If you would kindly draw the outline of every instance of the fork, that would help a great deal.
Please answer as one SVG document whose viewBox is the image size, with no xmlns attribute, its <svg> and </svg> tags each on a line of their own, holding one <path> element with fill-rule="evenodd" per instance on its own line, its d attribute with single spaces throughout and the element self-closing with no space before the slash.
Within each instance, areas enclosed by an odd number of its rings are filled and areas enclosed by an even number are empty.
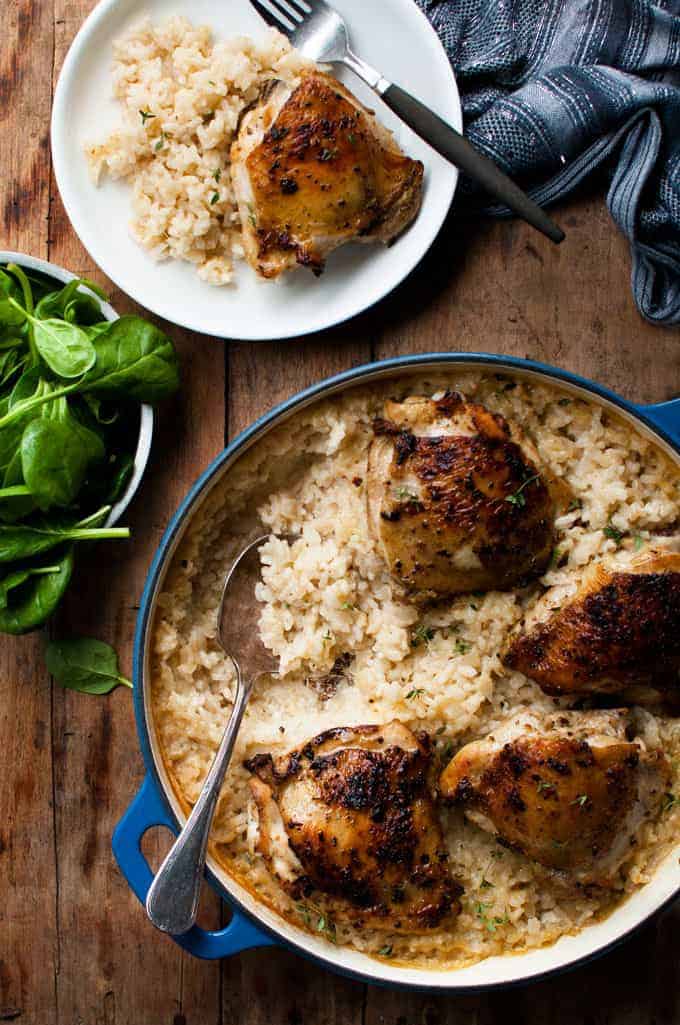
<svg viewBox="0 0 680 1025">
<path fill-rule="evenodd" d="M 347 26 L 341 15 L 324 0 L 249 0 L 267 23 L 285 34 L 297 50 L 308 59 L 322 63 L 343 63 L 369 85 L 402 120 L 440 154 L 482 185 L 485 190 L 524 220 L 557 244 L 565 238 L 564 233 L 554 221 L 487 157 L 474 148 L 464 137 L 424 104 L 393 83 L 351 51 Z"/>
</svg>

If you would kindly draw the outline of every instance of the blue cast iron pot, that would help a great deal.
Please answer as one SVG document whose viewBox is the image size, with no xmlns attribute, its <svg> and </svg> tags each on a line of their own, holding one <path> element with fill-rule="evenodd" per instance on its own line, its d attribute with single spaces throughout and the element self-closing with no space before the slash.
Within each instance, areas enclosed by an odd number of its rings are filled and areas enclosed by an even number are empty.
<svg viewBox="0 0 680 1025">
<path fill-rule="evenodd" d="M 484 354 L 445 353 L 397 358 L 356 368 L 315 385 L 276 407 L 239 435 L 196 481 L 168 526 L 149 571 L 138 617 L 134 653 L 134 696 L 139 740 L 147 771 L 143 785 L 114 832 L 113 849 L 118 865 L 138 898 L 144 903 L 153 875 L 140 847 L 142 837 L 151 827 L 166 826 L 176 834 L 185 820 L 163 767 L 151 720 L 147 667 L 148 647 L 156 600 L 172 556 L 194 512 L 212 488 L 243 453 L 273 427 L 307 405 L 361 383 L 426 371 L 485 368 L 555 385 L 610 408 L 663 447 L 680 465 L 680 399 L 647 406 L 634 405 L 606 388 L 555 367 L 517 358 Z M 334 946 L 321 935 L 313 935 L 283 920 L 213 863 L 206 872 L 209 882 L 234 911 L 229 924 L 218 932 L 195 928 L 175 941 L 198 958 L 223 958 L 250 948 L 278 944 L 292 948 L 335 971 L 372 983 L 460 993 L 503 987 L 541 978 L 577 965 L 604 952 L 622 940 L 680 893 L 680 846 L 661 865 L 652 879 L 605 919 L 548 947 L 518 955 L 489 958 L 475 965 L 450 971 L 416 969 L 383 963 L 353 950 Z"/>
</svg>

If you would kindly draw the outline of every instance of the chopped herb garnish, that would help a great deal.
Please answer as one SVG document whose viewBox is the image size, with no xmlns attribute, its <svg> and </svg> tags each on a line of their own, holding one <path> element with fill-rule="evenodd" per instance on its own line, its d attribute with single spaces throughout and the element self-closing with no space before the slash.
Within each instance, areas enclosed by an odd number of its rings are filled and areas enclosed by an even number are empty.
<svg viewBox="0 0 680 1025">
<path fill-rule="evenodd" d="M 582 809 L 587 804 L 589 800 L 589 796 L 586 794 L 581 794 L 576 797 L 571 803 L 573 805 L 579 805 Z"/>
<path fill-rule="evenodd" d="M 379 956 L 389 956 L 392 954 L 393 948 L 392 944 L 387 944 L 381 948 L 378 952 Z"/>
<path fill-rule="evenodd" d="M 298 903 L 295 908 L 301 916 L 305 924 L 310 928 L 312 923 L 312 916 L 316 917 L 315 927 L 317 932 L 323 933 L 331 942 L 336 942 L 336 927 L 334 922 L 318 908 L 302 903 Z"/>
<path fill-rule="evenodd" d="M 506 497 L 505 501 L 518 507 L 524 507 L 526 504 L 526 498 L 523 491 L 534 481 L 538 480 L 541 475 L 537 473 L 528 478 L 514 493 Z"/>
<path fill-rule="evenodd" d="M 222 172 L 221 168 L 217 167 L 214 172 L 212 176 L 217 183 L 219 183 L 221 178 Z"/>
<path fill-rule="evenodd" d="M 560 547 L 555 547 L 552 553 L 550 563 L 550 568 L 557 568 L 562 558 L 565 553 L 564 549 L 558 548 Z"/>
<path fill-rule="evenodd" d="M 581 508 L 582 504 L 582 500 L 579 498 L 573 498 L 570 502 L 567 511 L 573 511 Z"/>
<path fill-rule="evenodd" d="M 160 136 L 154 146 L 154 151 L 158 152 L 162 149 L 165 143 L 166 137 L 165 133 L 162 130 Z"/>
<path fill-rule="evenodd" d="M 493 907 L 493 904 L 486 903 L 479 901 L 474 904 L 474 911 L 476 915 L 490 933 L 495 933 L 498 926 L 508 924 L 510 919 L 507 914 L 491 916 L 486 912 Z"/>
<path fill-rule="evenodd" d="M 394 498 L 400 501 L 407 501 L 412 502 L 418 500 L 418 495 L 413 490 L 403 486 L 399 486 L 393 489 Z"/>
<path fill-rule="evenodd" d="M 319 156 L 319 160 L 322 162 L 327 162 L 333 160 L 337 155 L 337 150 L 335 149 L 331 150 L 326 148 L 323 148 Z"/>
<path fill-rule="evenodd" d="M 483 877 L 480 884 L 480 888 L 483 889 L 494 888 L 494 884 L 489 881 L 488 879 L 484 878 Z"/>
<path fill-rule="evenodd" d="M 211 205 L 213 205 L 217 203 L 219 199 L 219 194 L 216 190 L 213 194 L 210 201 Z"/>
<path fill-rule="evenodd" d="M 645 540 L 640 533 L 637 532 L 633 534 L 633 543 L 634 551 L 640 551 L 643 546 L 644 546 Z"/>
<path fill-rule="evenodd" d="M 325 641 L 331 641 L 333 640 L 333 636 L 330 630 L 327 630 L 323 635 L 322 639 Z"/>
<path fill-rule="evenodd" d="M 665 813 L 670 811 L 679 805 L 680 805 L 680 797 L 670 792 L 665 794 L 662 807 L 662 811 Z"/>
<path fill-rule="evenodd" d="M 356 136 L 352 133 L 351 132 L 348 136 L 348 140 L 350 144 L 350 145 L 354 146 L 356 143 Z"/>
<path fill-rule="evenodd" d="M 491 857 L 495 859 L 500 860 L 504 857 L 505 852 L 498 848 L 491 851 Z"/>
<path fill-rule="evenodd" d="M 426 693 L 425 689 L 421 688 L 414 688 L 406 694 L 406 699 L 408 700 L 420 697 Z"/>
<path fill-rule="evenodd" d="M 351 602 L 347 601 L 344 601 L 340 607 L 344 610 L 356 610 L 356 605 Z"/>
<path fill-rule="evenodd" d="M 537 786 L 537 793 L 541 793 L 545 791 L 553 791 L 555 788 L 555 784 L 549 781 L 539 779 Z"/>
<path fill-rule="evenodd" d="M 604 536 L 614 541 L 619 546 L 624 536 L 622 532 L 612 524 L 609 522 L 603 530 Z"/>
<path fill-rule="evenodd" d="M 472 645 L 470 642 L 460 639 L 456 639 L 455 646 L 456 652 L 461 655 L 464 655 L 471 649 Z"/>
<path fill-rule="evenodd" d="M 565 397 L 558 400 L 558 405 L 563 407 L 566 406 L 570 405 L 572 400 L 569 398 Z"/>
<path fill-rule="evenodd" d="M 434 637 L 434 631 L 430 628 L 421 624 L 416 629 L 413 633 L 411 639 L 411 647 L 417 647 L 423 643 L 427 645 Z"/>
<path fill-rule="evenodd" d="M 146 125 L 147 121 L 156 117 L 157 116 L 148 110 L 145 111 L 140 109 L 139 114 L 142 119 L 143 125 Z"/>
</svg>

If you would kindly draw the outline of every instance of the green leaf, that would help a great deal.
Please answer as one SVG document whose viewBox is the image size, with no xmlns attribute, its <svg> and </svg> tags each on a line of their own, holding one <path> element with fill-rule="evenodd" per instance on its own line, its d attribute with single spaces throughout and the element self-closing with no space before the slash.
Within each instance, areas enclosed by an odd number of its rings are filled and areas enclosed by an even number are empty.
<svg viewBox="0 0 680 1025">
<path fill-rule="evenodd" d="M 9 523 L 13 523 L 31 514 L 36 508 L 36 503 L 32 496 L 17 497 L 5 498 L 0 504 L 0 520 Z M 18 448 L 4 473 L 3 484 L 4 489 L 25 485 L 21 463 L 21 452 Z"/>
<path fill-rule="evenodd" d="M 13 277 L 4 271 L 0 270 L 0 321 L 1 325 L 16 327 L 22 325 L 26 318 L 23 306 L 25 300 L 21 288 Z"/>
<path fill-rule="evenodd" d="M 35 576 L 58 573 L 61 570 L 59 564 L 42 567 L 31 567 L 17 570 L 0 579 L 0 609 L 6 609 L 8 606 L 11 592 L 31 578 Z"/>
<path fill-rule="evenodd" d="M 79 388 L 81 392 L 136 400 L 140 402 L 156 403 L 176 391 L 179 385 L 179 370 L 177 356 L 169 339 L 154 325 L 134 316 L 124 316 L 110 324 L 107 330 L 94 339 L 96 361 L 83 378 Z"/>
<path fill-rule="evenodd" d="M 49 522 L 33 525 L 18 524 L 14 525 L 0 525 L 0 563 L 9 563 L 21 559 L 31 558 L 56 547 L 65 541 L 82 541 L 112 539 L 127 539 L 131 535 L 128 528 L 87 527 L 83 525 L 86 521 L 79 524 L 69 525 Z"/>
<path fill-rule="evenodd" d="M 53 555 L 50 564 L 50 572 L 33 572 L 24 580 L 20 582 L 15 581 L 11 587 L 7 587 L 6 605 L 0 609 L 0 632 L 16 635 L 24 634 L 42 625 L 56 609 L 70 581 L 73 570 L 73 553 L 72 546 L 67 546 L 56 560 Z"/>
<path fill-rule="evenodd" d="M 41 357 L 54 373 L 61 378 L 70 379 L 78 378 L 92 368 L 97 358 L 94 344 L 84 331 L 76 325 L 56 318 L 41 320 L 31 320 L 35 345 Z"/>
<path fill-rule="evenodd" d="M 64 687 L 84 693 L 100 695 L 108 693 L 120 684 L 132 688 L 132 683 L 119 673 L 118 658 L 114 649 L 104 642 L 91 638 L 82 637 L 52 642 L 48 645 L 45 656 L 48 672 Z"/>
<path fill-rule="evenodd" d="M 53 506 L 67 507 L 74 502 L 81 488 L 90 464 L 104 459 L 105 449 L 100 438 L 69 415 L 59 420 L 41 418 L 33 420 L 25 429 L 21 442 L 21 460 L 24 479 L 39 507 L 45 511 Z"/>
</svg>

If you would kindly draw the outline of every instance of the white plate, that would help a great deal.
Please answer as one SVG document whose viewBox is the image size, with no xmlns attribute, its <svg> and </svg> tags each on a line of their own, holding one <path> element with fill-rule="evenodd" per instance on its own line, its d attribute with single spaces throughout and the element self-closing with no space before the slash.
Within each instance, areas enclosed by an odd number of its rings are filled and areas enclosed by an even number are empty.
<svg viewBox="0 0 680 1025">
<path fill-rule="evenodd" d="M 158 264 L 132 240 L 128 230 L 131 213 L 129 185 L 107 181 L 97 188 L 90 179 L 84 153 L 86 143 L 99 140 L 121 121 L 121 108 L 111 95 L 111 47 L 113 40 L 147 14 L 158 21 L 177 13 L 213 27 L 217 39 L 236 34 L 261 35 L 265 26 L 247 0 L 150 0 L 102 0 L 82 26 L 65 60 L 55 95 L 51 132 L 54 169 L 61 196 L 71 223 L 90 255 L 108 277 L 142 305 L 174 323 L 217 337 L 256 340 L 285 338 L 322 330 L 365 310 L 396 287 L 420 261 L 437 235 L 449 209 L 457 182 L 457 171 L 398 120 L 370 90 L 344 68 L 341 76 L 362 101 L 375 109 L 382 122 L 392 129 L 405 152 L 424 161 L 426 172 L 423 206 L 417 220 L 392 247 L 351 244 L 332 254 L 320 280 L 301 268 L 275 282 L 262 282 L 245 264 L 238 267 L 236 285 L 217 287 L 202 282 L 191 265 L 176 260 Z M 369 62 L 421 99 L 460 130 L 462 123 L 460 100 L 450 64 L 434 30 L 412 0 L 339 0 L 334 4 L 347 20 L 354 48 Z"/>
</svg>

